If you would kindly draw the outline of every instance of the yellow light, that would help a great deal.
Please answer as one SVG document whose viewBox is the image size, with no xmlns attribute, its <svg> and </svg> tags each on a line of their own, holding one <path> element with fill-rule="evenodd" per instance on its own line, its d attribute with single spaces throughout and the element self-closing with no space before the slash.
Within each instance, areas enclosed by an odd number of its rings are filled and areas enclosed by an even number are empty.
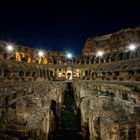
<svg viewBox="0 0 140 140">
<path fill-rule="evenodd" d="M 58 74 L 58 77 L 62 77 L 62 73 L 60 71 Z"/>
</svg>

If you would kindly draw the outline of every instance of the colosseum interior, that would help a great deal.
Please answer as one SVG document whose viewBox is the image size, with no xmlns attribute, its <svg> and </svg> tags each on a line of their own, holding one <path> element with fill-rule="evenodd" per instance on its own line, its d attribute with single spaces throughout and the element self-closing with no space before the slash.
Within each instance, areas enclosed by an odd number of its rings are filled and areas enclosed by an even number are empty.
<svg viewBox="0 0 140 140">
<path fill-rule="evenodd" d="M 67 52 L 59 52 L 48 50 L 35 49 L 25 46 L 14 44 L 9 44 L 5 41 L 0 41 L 0 140 L 60 140 L 65 139 L 88 140 L 140 140 L 140 27 L 124 29 L 113 33 L 106 35 L 89 38 L 86 41 L 80 56 L 66 58 Z"/>
</svg>

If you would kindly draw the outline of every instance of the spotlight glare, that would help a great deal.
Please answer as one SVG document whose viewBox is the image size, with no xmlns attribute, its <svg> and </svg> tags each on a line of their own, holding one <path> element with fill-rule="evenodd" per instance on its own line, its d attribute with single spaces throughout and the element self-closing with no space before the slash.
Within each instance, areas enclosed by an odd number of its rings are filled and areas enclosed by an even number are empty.
<svg viewBox="0 0 140 140">
<path fill-rule="evenodd" d="M 8 45 L 7 48 L 8 51 L 13 51 L 13 46 L 12 45 Z"/>
<path fill-rule="evenodd" d="M 97 56 L 101 57 L 102 55 L 103 57 L 104 52 L 102 51 L 98 51 L 97 54 Z"/>
<path fill-rule="evenodd" d="M 67 59 L 68 57 L 69 59 L 72 58 L 72 54 L 70 53 L 68 53 L 67 55 Z"/>
<path fill-rule="evenodd" d="M 39 51 L 38 54 L 38 56 L 43 57 L 44 56 L 44 52 L 43 51 Z"/>
<path fill-rule="evenodd" d="M 130 51 L 134 51 L 136 49 L 136 45 L 132 44 L 130 44 L 128 48 Z"/>
</svg>

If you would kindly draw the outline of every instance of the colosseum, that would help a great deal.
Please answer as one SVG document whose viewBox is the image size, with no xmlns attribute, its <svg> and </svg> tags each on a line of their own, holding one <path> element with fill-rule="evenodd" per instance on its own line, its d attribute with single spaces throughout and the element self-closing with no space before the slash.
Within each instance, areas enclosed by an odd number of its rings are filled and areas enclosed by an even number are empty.
<svg viewBox="0 0 140 140">
<path fill-rule="evenodd" d="M 140 140 L 140 27 L 123 29 L 113 33 L 101 36 L 92 37 L 87 39 L 80 55 L 78 56 L 72 56 L 66 52 L 60 52 L 49 50 L 42 50 L 16 44 L 11 44 L 5 41 L 0 41 L 0 140 L 58 140 L 67 139 L 86 140 Z"/>
</svg>

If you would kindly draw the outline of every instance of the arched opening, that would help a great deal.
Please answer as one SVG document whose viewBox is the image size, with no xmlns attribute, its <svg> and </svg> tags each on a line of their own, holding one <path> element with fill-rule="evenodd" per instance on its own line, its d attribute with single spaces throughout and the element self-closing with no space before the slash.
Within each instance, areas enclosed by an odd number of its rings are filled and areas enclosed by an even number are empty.
<svg viewBox="0 0 140 140">
<path fill-rule="evenodd" d="M 67 69 L 66 76 L 67 81 L 68 80 L 72 80 L 73 76 L 72 78 L 72 71 L 71 67 L 68 67 Z"/>
<path fill-rule="evenodd" d="M 24 77 L 24 72 L 22 71 L 20 71 L 19 74 L 20 77 Z"/>
<path fill-rule="evenodd" d="M 134 71 L 130 70 L 128 72 L 129 75 L 134 75 L 136 73 Z"/>
<path fill-rule="evenodd" d="M 136 127 L 134 127 L 136 126 L 132 127 L 129 129 L 128 136 L 128 140 L 136 140 Z"/>
<path fill-rule="evenodd" d="M 71 72 L 67 72 L 67 79 L 70 80 L 72 79 L 72 73 Z"/>
<path fill-rule="evenodd" d="M 56 101 L 52 100 L 51 101 L 51 110 L 52 110 L 54 115 L 56 116 L 57 115 L 56 110 Z"/>
<path fill-rule="evenodd" d="M 105 60 L 105 62 L 109 62 L 110 55 L 109 57 L 109 55 L 105 55 L 107 56 L 104 56 Z"/>
<path fill-rule="evenodd" d="M 32 74 L 32 78 L 33 76 L 35 78 L 37 74 L 35 73 L 37 72 L 33 72 Z"/>
<path fill-rule="evenodd" d="M 53 71 L 50 71 L 50 76 L 53 77 Z"/>
<path fill-rule="evenodd" d="M 40 77 L 43 77 L 43 73 L 41 69 L 40 72 Z"/>
<path fill-rule="evenodd" d="M 103 63 L 104 62 L 104 58 L 100 58 L 100 63 Z"/>
<path fill-rule="evenodd" d="M 4 73 L 4 77 L 9 77 L 10 75 L 10 71 L 9 70 L 5 70 Z"/>
<path fill-rule="evenodd" d="M 66 139 L 77 140 L 81 140 L 82 138 L 82 136 L 80 132 L 81 132 L 80 117 L 80 111 L 78 110 L 76 110 L 76 104 L 74 100 L 74 97 L 73 90 L 71 82 L 68 82 L 67 85 L 67 87 L 65 91 L 64 99 L 62 107 L 62 110 L 59 118 L 58 119 L 58 123 L 56 123 L 58 126 L 56 128 L 55 134 L 52 135 L 53 139 L 53 140 L 56 139 Z M 54 104 L 55 106 L 55 103 Z M 54 108 L 55 110 L 55 107 Z"/>
<path fill-rule="evenodd" d="M 112 62 L 116 60 L 116 54 L 112 54 L 114 55 L 110 56 L 110 61 Z"/>
<path fill-rule="evenodd" d="M 78 64 L 81 62 L 78 60 L 77 63 Z"/>
<path fill-rule="evenodd" d="M 26 77 L 29 77 L 31 75 L 30 72 L 26 72 Z"/>
<path fill-rule="evenodd" d="M 123 59 L 124 60 L 129 59 L 130 52 L 126 52 L 125 54 L 124 52 Z"/>
<path fill-rule="evenodd" d="M 81 64 L 84 64 L 85 63 L 83 59 L 81 62 Z"/>
<path fill-rule="evenodd" d="M 96 57 L 94 61 L 95 63 L 99 63 L 99 57 Z"/>
<path fill-rule="evenodd" d="M 7 55 L 8 54 L 4 53 L 4 59 L 7 59 Z"/>
<path fill-rule="evenodd" d="M 116 56 L 117 61 L 118 60 L 119 61 L 123 60 L 123 57 L 124 53 L 122 52 L 120 53 Z"/>
<path fill-rule="evenodd" d="M 2 70 L 0 68 L 0 76 L 2 76 Z"/>
</svg>

